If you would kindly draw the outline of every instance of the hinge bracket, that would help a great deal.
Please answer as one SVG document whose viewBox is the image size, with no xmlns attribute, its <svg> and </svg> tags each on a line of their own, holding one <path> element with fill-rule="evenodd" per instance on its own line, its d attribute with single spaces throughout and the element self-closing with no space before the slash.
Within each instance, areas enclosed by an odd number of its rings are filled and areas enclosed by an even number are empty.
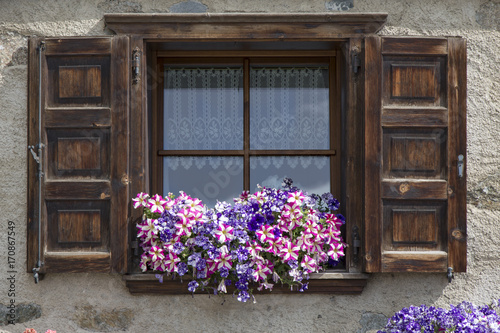
<svg viewBox="0 0 500 333">
<path fill-rule="evenodd" d="M 140 47 L 137 47 L 133 50 L 132 55 L 132 83 L 135 84 L 139 83 L 141 79 L 140 70 L 142 51 L 138 48 Z"/>
<path fill-rule="evenodd" d="M 448 267 L 447 271 L 447 275 L 448 281 L 450 284 L 451 282 L 454 277 L 453 273 L 453 269 L 452 267 Z"/>
<path fill-rule="evenodd" d="M 353 73 L 357 74 L 361 66 L 361 61 L 357 52 L 354 52 L 352 55 L 352 67 Z"/>
</svg>

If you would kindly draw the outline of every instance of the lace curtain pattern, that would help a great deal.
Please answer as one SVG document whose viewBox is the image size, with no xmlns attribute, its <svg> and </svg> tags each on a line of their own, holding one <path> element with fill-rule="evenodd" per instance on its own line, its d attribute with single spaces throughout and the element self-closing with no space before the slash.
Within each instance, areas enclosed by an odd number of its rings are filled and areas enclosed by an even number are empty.
<svg viewBox="0 0 500 333">
<path fill-rule="evenodd" d="M 243 148 L 243 68 L 166 68 L 165 73 L 164 106 L 164 149 L 169 150 L 230 150 Z"/>
<path fill-rule="evenodd" d="M 252 67 L 250 74 L 250 127 L 251 149 L 329 149 L 329 106 L 328 67 L 286 67 Z"/>
<path fill-rule="evenodd" d="M 250 149 L 329 149 L 329 108 L 328 67 L 312 66 L 310 67 L 252 67 L 250 73 Z M 241 150 L 243 146 L 243 68 L 182 68 L 168 67 L 165 72 L 164 107 L 164 150 Z M 169 170 L 175 170 L 180 166 L 186 169 L 195 167 L 199 170 L 208 164 L 215 170 L 223 163 L 231 163 L 231 157 L 177 157 L 170 157 L 167 164 Z M 288 157 L 282 156 L 274 156 L 270 158 L 251 158 L 251 170 L 260 167 L 267 169 L 270 163 L 277 168 L 285 164 L 292 169 L 298 166 L 304 169 L 309 168 L 313 162 L 313 156 Z M 314 167 L 321 169 L 328 165 L 324 159 L 314 159 Z"/>
</svg>

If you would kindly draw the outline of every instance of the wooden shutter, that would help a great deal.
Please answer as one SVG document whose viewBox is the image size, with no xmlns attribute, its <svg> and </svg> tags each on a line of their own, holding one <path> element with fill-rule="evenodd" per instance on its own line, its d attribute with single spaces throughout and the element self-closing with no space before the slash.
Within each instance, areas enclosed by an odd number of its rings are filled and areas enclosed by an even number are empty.
<svg viewBox="0 0 500 333">
<path fill-rule="evenodd" d="M 465 40 L 458 38 L 385 38 L 377 37 L 365 38 L 365 268 L 367 272 L 401 272 L 405 271 L 444 272 L 449 266 L 456 272 L 464 272 L 466 268 L 466 184 L 465 171 L 466 149 L 466 47 Z M 463 176 L 459 175 L 459 155 L 463 156 Z"/>
<path fill-rule="evenodd" d="M 99 37 L 95 38 L 30 38 L 29 43 L 29 108 L 28 145 L 38 144 L 38 129 L 40 124 L 43 148 L 41 155 L 43 174 L 39 196 L 38 166 L 33 157 L 28 153 L 28 272 L 32 270 L 38 262 L 38 249 L 40 244 L 41 273 L 54 272 L 122 272 L 126 269 L 128 180 L 128 151 L 129 55 L 129 42 L 127 37 Z M 41 85 L 41 119 L 39 119 L 39 81 Z M 39 198 L 41 198 L 41 215 L 39 216 Z M 39 230 L 38 217 L 41 221 Z"/>
</svg>

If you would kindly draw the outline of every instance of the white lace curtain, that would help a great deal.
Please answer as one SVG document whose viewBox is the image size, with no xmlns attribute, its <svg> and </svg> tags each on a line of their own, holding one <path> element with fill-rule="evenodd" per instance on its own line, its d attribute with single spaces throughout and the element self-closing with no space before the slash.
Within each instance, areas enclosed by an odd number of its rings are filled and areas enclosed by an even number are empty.
<svg viewBox="0 0 500 333">
<path fill-rule="evenodd" d="M 298 68 L 264 67 L 262 68 L 252 68 L 250 76 L 251 85 L 250 96 L 250 125 L 251 149 L 329 149 L 329 108 L 328 69 L 324 67 Z"/>
<path fill-rule="evenodd" d="M 164 150 L 243 150 L 243 68 L 174 68 L 166 68 L 164 96 Z M 250 73 L 250 149 L 329 149 L 329 104 L 328 71 L 327 67 L 252 67 Z M 267 169 L 270 162 L 275 168 L 285 164 L 292 168 L 299 166 L 307 169 L 313 162 L 313 156 L 290 157 L 274 156 L 270 158 L 251 158 L 251 170 L 260 167 Z M 168 169 L 175 170 L 180 166 L 186 169 L 196 166 L 198 170 L 209 164 L 214 169 L 220 167 L 221 163 L 229 163 L 231 157 L 204 157 L 182 158 L 168 157 Z M 327 164 L 315 159 L 314 163 L 316 168 L 322 169 Z"/>
<path fill-rule="evenodd" d="M 243 148 L 243 68 L 166 68 L 164 96 L 164 149 L 169 150 L 230 150 Z"/>
</svg>

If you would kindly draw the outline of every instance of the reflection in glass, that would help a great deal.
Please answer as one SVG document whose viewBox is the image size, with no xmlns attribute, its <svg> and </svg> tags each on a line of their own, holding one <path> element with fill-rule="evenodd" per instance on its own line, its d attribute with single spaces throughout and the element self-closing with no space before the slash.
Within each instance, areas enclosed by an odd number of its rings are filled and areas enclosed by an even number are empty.
<svg viewBox="0 0 500 333">
<path fill-rule="evenodd" d="M 166 195 L 170 192 L 177 196 L 181 190 L 193 197 L 197 197 L 210 207 L 213 207 L 218 200 L 233 203 L 232 199 L 240 195 L 243 189 L 243 159 L 240 157 L 222 157 L 218 156 L 208 157 L 180 157 L 164 157 L 163 187 L 163 194 Z"/>
<path fill-rule="evenodd" d="M 164 101 L 164 150 L 234 150 L 243 148 L 243 73 L 242 68 L 215 67 L 207 68 L 189 68 L 165 67 Z"/>
<path fill-rule="evenodd" d="M 312 66 L 303 67 L 251 67 L 250 74 L 250 149 L 329 149 L 329 87 L 328 66 Z"/>
<path fill-rule="evenodd" d="M 325 156 L 261 156 L 259 157 L 251 157 L 250 162 L 250 176 L 251 192 L 257 190 L 256 184 L 267 187 L 281 188 L 281 183 L 285 176 L 293 179 L 294 185 L 310 193 L 322 194 L 331 191 L 330 182 L 330 158 Z"/>
</svg>

